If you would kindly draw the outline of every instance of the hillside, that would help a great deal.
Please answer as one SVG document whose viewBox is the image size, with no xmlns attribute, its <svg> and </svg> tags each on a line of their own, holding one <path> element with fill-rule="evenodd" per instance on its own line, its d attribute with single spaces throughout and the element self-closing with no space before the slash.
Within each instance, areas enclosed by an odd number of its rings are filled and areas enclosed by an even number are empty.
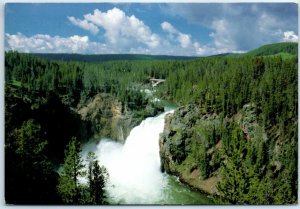
<svg viewBox="0 0 300 209">
<path fill-rule="evenodd" d="M 105 61 L 124 60 L 133 61 L 140 60 L 189 60 L 199 58 L 195 56 L 182 56 L 160 55 L 133 54 L 98 54 L 92 55 L 61 53 L 33 53 L 33 55 L 50 60 L 55 61 L 69 61 L 92 62 L 100 62 Z M 228 53 L 211 55 L 207 57 L 228 57 L 237 58 L 243 56 L 263 56 L 276 55 L 280 54 L 284 56 L 294 55 L 298 54 L 298 43 L 288 42 L 282 43 L 276 43 L 272 44 L 264 45 L 258 48 L 252 50 L 246 53 Z"/>
<path fill-rule="evenodd" d="M 288 42 L 284 42 L 286 43 L 279 43 L 264 45 L 256 49 L 252 50 L 245 54 L 248 54 L 246 55 L 261 56 L 265 56 L 272 55 L 283 54 L 296 55 L 298 52 L 298 43 Z"/>
<path fill-rule="evenodd" d="M 281 43 L 276 43 L 264 45 L 258 48 L 256 48 L 245 53 L 227 53 L 212 55 L 208 57 L 229 57 L 236 58 L 244 56 L 263 56 L 280 55 L 284 56 L 297 55 L 298 53 L 298 43 L 290 42 L 285 42 Z"/>
<path fill-rule="evenodd" d="M 176 102 L 179 106 L 174 113 L 167 116 L 163 132 L 160 136 L 160 148 L 161 170 L 169 174 L 176 175 L 180 180 L 197 189 L 224 198 L 221 202 L 227 202 L 233 204 L 294 204 L 297 200 L 297 190 L 298 186 L 297 177 L 297 108 L 297 56 L 288 56 L 284 59 L 278 56 L 242 56 L 240 57 L 210 57 L 197 60 L 197 64 L 179 68 L 171 71 L 162 88 L 163 93 L 167 92 L 168 99 Z"/>
<path fill-rule="evenodd" d="M 163 130 L 159 139 L 161 170 L 168 174 L 177 176 L 180 181 L 215 197 L 220 204 L 296 204 L 298 200 L 298 78 L 297 56 L 258 56 L 254 55 L 237 56 L 219 56 L 188 60 L 173 60 L 163 61 L 159 60 L 141 61 L 129 60 L 114 62 L 51 61 L 28 54 L 11 51 L 5 53 L 5 174 L 5 196 L 8 204 L 62 204 L 66 202 L 56 190 L 62 175 L 56 171 L 63 161 L 65 154 L 74 138 L 83 143 L 94 136 L 99 138 L 103 137 L 123 141 L 128 135 L 130 130 L 145 118 L 156 115 L 163 110 L 162 103 L 157 102 L 154 98 L 173 103 L 178 106 L 173 113 L 166 116 Z M 296 47 L 298 44 L 284 43 L 272 47 L 266 46 L 260 48 L 260 54 L 284 54 L 292 54 L 291 46 Z M 85 204 L 89 188 L 82 185 L 78 189 L 82 195 L 80 204 Z M 151 78 L 164 79 L 164 82 L 154 88 L 151 84 Z"/>
<path fill-rule="evenodd" d="M 39 57 L 49 59 L 47 60 L 62 61 L 71 61 L 92 62 L 110 61 L 117 60 L 188 60 L 196 58 L 197 57 L 189 56 L 179 56 L 159 55 L 155 55 L 135 54 L 101 54 L 93 55 L 73 54 L 61 54 L 63 53 L 55 54 L 51 53 L 41 54 L 37 53 L 33 55 L 35 55 Z"/>
</svg>

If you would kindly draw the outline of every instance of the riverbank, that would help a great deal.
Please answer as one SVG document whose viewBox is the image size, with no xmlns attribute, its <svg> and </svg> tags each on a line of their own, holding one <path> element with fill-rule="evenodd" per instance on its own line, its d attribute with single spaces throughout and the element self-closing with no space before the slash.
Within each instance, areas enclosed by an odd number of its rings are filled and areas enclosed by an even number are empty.
<svg viewBox="0 0 300 209">
<path fill-rule="evenodd" d="M 198 204 L 213 204 L 213 201 L 204 194 L 189 187 L 182 183 L 176 178 L 160 171 L 159 147 L 158 145 L 159 135 L 162 131 L 164 127 L 165 115 L 174 111 L 172 110 L 154 117 L 149 117 L 144 120 L 137 126 L 133 128 L 124 144 L 110 139 L 103 139 L 97 144 L 93 143 L 83 146 L 83 153 L 90 151 L 95 152 L 101 165 L 105 166 L 109 173 L 109 181 L 106 186 L 106 190 L 109 204 L 155 204 L 180 205 L 185 204 L 189 205 Z"/>
</svg>

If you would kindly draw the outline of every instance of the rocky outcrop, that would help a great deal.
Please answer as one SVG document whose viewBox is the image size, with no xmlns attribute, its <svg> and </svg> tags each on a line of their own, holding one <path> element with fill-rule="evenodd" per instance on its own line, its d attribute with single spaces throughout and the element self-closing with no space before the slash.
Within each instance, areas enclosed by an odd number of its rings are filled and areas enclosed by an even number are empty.
<svg viewBox="0 0 300 209">
<path fill-rule="evenodd" d="M 137 111 L 129 110 L 126 105 L 121 104 L 115 97 L 110 94 L 103 93 L 99 93 L 89 100 L 82 105 L 77 107 L 76 111 L 80 116 L 82 121 L 88 123 L 90 131 L 95 138 L 102 137 L 107 137 L 116 140 L 120 142 L 124 142 L 127 137 L 132 129 L 134 127 L 140 123 L 145 117 L 153 116 L 164 110 L 150 103 L 146 106 L 145 110 Z"/>
<path fill-rule="evenodd" d="M 161 171 L 178 176 L 180 180 L 195 188 L 210 194 L 215 194 L 217 191 L 216 186 L 219 179 L 217 175 L 213 174 L 207 178 L 203 178 L 202 172 L 199 163 L 199 159 L 202 156 L 196 156 L 200 153 L 198 151 L 204 144 L 201 140 L 205 141 L 205 130 L 214 126 L 221 122 L 216 114 L 209 114 L 199 107 L 192 105 L 188 105 L 177 109 L 173 114 L 168 114 L 165 119 L 165 125 L 163 133 L 161 134 L 159 143 L 160 147 L 161 167 Z M 210 157 L 213 165 L 213 161 L 218 150 L 221 145 L 220 141 L 217 148 L 214 147 L 205 151 Z M 205 127 L 202 131 L 200 127 Z"/>
<path fill-rule="evenodd" d="M 255 106 L 251 104 L 247 104 L 235 115 L 231 118 L 221 118 L 218 114 L 208 112 L 204 109 L 193 105 L 190 105 L 178 108 L 173 114 L 166 114 L 164 130 L 160 137 L 159 143 L 160 149 L 161 171 L 178 176 L 181 181 L 186 183 L 191 186 L 210 194 L 218 194 L 217 185 L 220 180 L 219 173 L 220 165 L 224 158 L 222 151 L 223 145 L 220 132 L 221 128 L 232 123 L 237 124 L 243 131 L 248 140 L 253 140 L 257 137 L 265 139 L 266 135 L 263 130 L 258 124 L 254 110 Z"/>
<path fill-rule="evenodd" d="M 81 117 L 82 120 L 88 122 L 90 127 L 91 131 L 95 137 L 108 137 L 122 142 L 128 133 L 130 128 L 130 117 L 126 113 L 122 112 L 122 106 L 120 102 L 115 98 L 109 94 L 100 93 L 96 95 L 83 105 L 77 108 L 77 111 Z"/>
</svg>

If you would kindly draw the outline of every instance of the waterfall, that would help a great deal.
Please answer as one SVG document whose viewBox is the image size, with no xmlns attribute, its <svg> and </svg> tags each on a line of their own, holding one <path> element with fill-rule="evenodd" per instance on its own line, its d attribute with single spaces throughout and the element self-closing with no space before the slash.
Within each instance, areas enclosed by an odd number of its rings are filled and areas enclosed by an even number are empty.
<svg viewBox="0 0 300 209">
<path fill-rule="evenodd" d="M 106 139 L 103 139 L 97 146 L 96 153 L 102 165 L 103 165 L 107 168 L 109 175 L 109 181 L 106 187 L 106 190 L 110 199 L 115 203 L 130 204 L 152 204 L 156 202 L 160 202 L 164 197 L 164 189 L 167 185 L 167 178 L 165 174 L 161 173 L 160 168 L 159 145 L 159 134 L 163 131 L 164 125 L 164 118 L 166 114 L 173 111 L 168 111 L 156 117 L 147 118 L 132 130 L 126 140 L 124 145 L 117 142 Z"/>
<path fill-rule="evenodd" d="M 166 108 L 166 112 L 156 117 L 148 118 L 143 121 L 131 131 L 124 144 L 108 139 L 103 139 L 97 144 L 93 141 L 87 143 L 83 146 L 82 157 L 84 160 L 89 151 L 95 152 L 101 165 L 104 165 L 107 169 L 110 176 L 105 188 L 108 198 L 109 204 L 181 204 L 212 204 L 212 202 L 204 195 L 185 186 L 179 182 L 177 178 L 160 172 L 159 141 L 159 134 L 163 131 L 165 119 L 164 118 L 166 114 L 174 112 L 171 108 Z M 81 183 L 86 183 L 88 179 L 80 179 Z"/>
</svg>

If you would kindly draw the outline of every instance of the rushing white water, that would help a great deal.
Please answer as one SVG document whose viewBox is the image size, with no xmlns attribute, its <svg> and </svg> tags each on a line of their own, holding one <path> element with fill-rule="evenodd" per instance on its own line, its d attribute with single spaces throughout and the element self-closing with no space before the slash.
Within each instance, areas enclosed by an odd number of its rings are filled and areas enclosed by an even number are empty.
<svg viewBox="0 0 300 209">
<path fill-rule="evenodd" d="M 159 134 L 163 131 L 164 125 L 164 118 L 167 113 L 173 112 L 172 108 L 166 108 L 166 112 L 156 117 L 146 119 L 138 126 L 133 129 L 127 139 L 124 145 L 108 139 L 102 139 L 98 145 L 95 140 L 91 140 L 83 146 L 81 155 L 84 160 L 88 152 L 92 151 L 97 155 L 101 165 L 105 166 L 109 173 L 109 180 L 106 185 L 106 190 L 108 197 L 108 202 L 111 204 L 191 204 L 212 204 L 212 202 L 204 195 L 187 187 L 179 182 L 176 178 L 160 172 L 159 141 Z M 80 179 L 81 183 L 86 183 L 88 179 Z"/>
<path fill-rule="evenodd" d="M 168 111 L 156 117 L 145 119 L 140 125 L 135 127 L 130 133 L 124 145 L 116 142 L 104 139 L 97 146 L 96 153 L 102 165 L 103 165 L 107 168 L 109 175 L 109 181 L 106 187 L 109 197 L 114 203 L 131 204 L 151 204 L 161 202 L 164 197 L 164 190 L 168 183 L 167 176 L 160 171 L 159 142 L 159 134 L 163 131 L 164 125 L 164 118 L 166 114 L 173 111 Z"/>
</svg>

